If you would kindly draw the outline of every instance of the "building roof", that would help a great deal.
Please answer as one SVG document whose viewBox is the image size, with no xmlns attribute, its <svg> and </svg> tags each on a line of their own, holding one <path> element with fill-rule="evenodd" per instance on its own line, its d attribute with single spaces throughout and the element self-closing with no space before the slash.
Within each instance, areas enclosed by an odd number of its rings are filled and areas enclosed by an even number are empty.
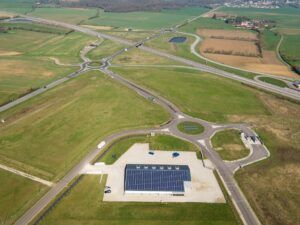
<svg viewBox="0 0 300 225">
<path fill-rule="evenodd" d="M 127 164 L 125 170 L 125 178 L 124 183 L 125 191 L 154 192 L 176 192 L 174 193 L 184 192 L 184 181 L 191 181 L 190 168 L 186 165 L 172 165 L 150 164 Z"/>
</svg>

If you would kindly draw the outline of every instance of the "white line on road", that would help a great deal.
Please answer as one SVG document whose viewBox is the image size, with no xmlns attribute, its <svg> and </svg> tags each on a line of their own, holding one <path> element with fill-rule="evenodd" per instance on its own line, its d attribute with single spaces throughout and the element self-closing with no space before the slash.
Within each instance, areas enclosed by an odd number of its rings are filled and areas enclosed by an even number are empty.
<svg viewBox="0 0 300 225">
<path fill-rule="evenodd" d="M 49 181 L 47 181 L 45 180 L 34 176 L 21 171 L 15 169 L 4 165 L 0 164 L 0 168 L 2 169 L 16 174 L 27 178 L 32 180 L 43 184 L 49 186 L 53 186 L 53 183 Z"/>
</svg>

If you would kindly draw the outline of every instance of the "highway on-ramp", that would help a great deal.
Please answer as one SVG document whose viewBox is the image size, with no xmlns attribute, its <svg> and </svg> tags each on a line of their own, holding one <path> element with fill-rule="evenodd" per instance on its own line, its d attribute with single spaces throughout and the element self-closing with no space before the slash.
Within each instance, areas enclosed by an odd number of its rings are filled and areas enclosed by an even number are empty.
<svg viewBox="0 0 300 225">
<path fill-rule="evenodd" d="M 248 225 L 260 225 L 259 221 L 233 177 L 234 171 L 237 169 L 235 165 L 242 166 L 267 158 L 269 154 L 267 149 L 263 144 L 257 145 L 253 150 L 250 156 L 234 165 L 230 165 L 222 160 L 212 147 L 210 140 L 214 133 L 226 129 L 238 129 L 251 135 L 256 135 L 246 124 L 215 124 L 196 118 L 191 117 L 181 112 L 173 103 L 151 91 L 130 81 L 115 73 L 109 70 L 110 65 L 109 61 L 126 50 L 124 49 L 105 59 L 103 65 L 98 69 L 139 94 L 149 100 L 153 101 L 166 109 L 171 114 L 171 120 L 166 124 L 159 128 L 135 130 L 124 131 L 110 136 L 102 140 L 96 149 L 92 151 L 87 155 L 72 169 L 67 173 L 65 177 L 56 184 L 34 205 L 22 216 L 19 219 L 16 223 L 18 225 L 28 224 L 46 208 L 68 185 L 74 179 L 79 176 L 84 166 L 90 163 L 104 151 L 108 145 L 122 137 L 143 134 L 148 134 L 151 132 L 169 134 L 191 142 L 200 147 L 203 155 L 212 161 L 240 216 L 244 223 Z M 197 69 L 235 80 L 259 88 L 289 97 L 296 100 L 300 100 L 300 94 L 296 93 L 271 85 L 262 83 L 242 77 L 180 57 L 176 56 L 151 48 L 142 45 L 151 38 L 155 38 L 167 31 L 162 30 L 159 34 L 155 34 L 149 38 L 136 43 L 117 37 L 101 33 L 82 27 L 61 22 L 30 17 L 25 17 L 30 21 L 64 27 L 82 32 L 91 35 L 108 39 L 128 45 L 128 50 L 137 46 L 142 50 L 180 62 L 196 68 Z M 205 130 L 201 135 L 189 135 L 181 133 L 177 128 L 178 123 L 185 120 L 196 122 L 204 126 Z M 85 67 L 87 71 L 91 68 Z"/>
</svg>

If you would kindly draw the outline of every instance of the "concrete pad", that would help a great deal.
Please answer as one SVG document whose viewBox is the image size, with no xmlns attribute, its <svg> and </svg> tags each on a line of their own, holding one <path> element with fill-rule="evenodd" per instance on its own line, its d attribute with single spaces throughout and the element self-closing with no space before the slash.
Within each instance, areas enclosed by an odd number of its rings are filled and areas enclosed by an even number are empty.
<svg viewBox="0 0 300 225">
<path fill-rule="evenodd" d="M 155 155 L 149 155 L 149 144 L 135 144 L 112 165 L 107 165 L 99 164 L 86 166 L 82 173 L 91 174 L 108 174 L 107 182 L 106 185 L 111 187 L 111 193 L 104 195 L 104 201 L 120 201 L 143 202 L 195 202 L 218 203 L 224 203 L 225 199 L 217 181 L 211 169 L 203 167 L 201 160 L 198 160 L 195 152 L 179 152 L 181 156 L 174 158 L 172 156 L 173 151 L 159 151 L 155 150 Z M 126 164 L 152 164 L 187 165 L 189 166 L 191 174 L 191 182 L 185 182 L 185 192 L 184 196 L 174 196 L 170 194 L 150 194 L 124 193 L 124 173 Z M 211 165 L 210 160 L 205 160 L 205 164 Z"/>
</svg>

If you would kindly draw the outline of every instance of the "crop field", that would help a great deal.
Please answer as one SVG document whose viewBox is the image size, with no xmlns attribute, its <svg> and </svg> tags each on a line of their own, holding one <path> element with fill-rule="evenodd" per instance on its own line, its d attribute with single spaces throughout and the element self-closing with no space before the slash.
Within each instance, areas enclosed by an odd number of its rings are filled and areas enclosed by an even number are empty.
<svg viewBox="0 0 300 225">
<path fill-rule="evenodd" d="M 46 187 L 38 183 L 6 171 L 0 170 L 0 178 L 1 182 L 0 189 L 0 223 L 7 225 L 13 224 L 18 217 L 24 213 L 26 209 L 32 205 L 47 189 Z"/>
<path fill-rule="evenodd" d="M 141 29 L 146 30 L 159 29 L 163 27 L 169 27 L 177 24 L 185 20 L 202 14 L 207 11 L 207 9 L 198 7 L 188 7 L 178 10 L 163 10 L 160 12 L 137 12 L 119 13 L 103 12 L 102 10 L 97 18 L 85 21 L 84 24 L 88 25 L 105 26 L 110 26 L 120 28 L 126 28 Z"/>
<path fill-rule="evenodd" d="M 230 14 L 244 16 L 257 19 L 265 19 L 272 20 L 276 21 L 277 27 L 280 28 L 300 28 L 300 9 L 294 8 L 288 8 L 270 9 L 240 8 L 233 8 L 223 7 L 218 10 L 219 11 Z"/>
<path fill-rule="evenodd" d="M 256 33 L 243 30 L 230 30 L 212 29 L 198 29 L 197 34 L 202 37 L 208 38 L 225 39 L 237 40 L 252 41 L 256 41 L 258 40 L 257 35 Z"/>
<path fill-rule="evenodd" d="M 197 33 L 195 32 L 199 29 L 215 29 L 230 30 L 234 30 L 236 29 L 233 25 L 225 23 L 225 22 L 221 20 L 217 20 L 209 18 L 205 18 L 201 17 L 191 23 L 180 28 L 181 31 L 192 33 Z"/>
<path fill-rule="evenodd" d="M 230 160 L 228 161 L 241 159 L 249 155 L 250 151 L 250 150 L 245 147 L 240 137 L 240 132 L 236 130 L 224 130 L 226 131 L 222 131 L 215 134 L 212 139 L 212 143 L 214 148 L 223 160 Z"/>
<path fill-rule="evenodd" d="M 0 131 L 0 161 L 4 161 L 8 158 L 14 168 L 24 167 L 28 172 L 41 177 L 52 180 L 61 176 L 68 170 L 89 151 L 95 147 L 103 137 L 121 130 L 138 127 L 153 126 L 162 123 L 168 119 L 168 114 L 156 104 L 147 101 L 133 92 L 110 79 L 99 72 L 95 71 L 80 76 L 43 94 L 0 114 L 0 118 L 5 119 L 5 123 L 1 124 Z M 145 113 L 149 116 L 144 117 Z"/>
<path fill-rule="evenodd" d="M 289 63 L 294 66 L 300 67 L 300 35 L 286 35 L 288 36 L 284 36 L 283 42 L 280 47 L 280 53 L 285 60 Z"/>
<path fill-rule="evenodd" d="M 40 224 L 46 225 L 77 224 L 75 225 L 84 224 L 110 225 L 141 224 L 150 225 L 154 224 L 159 225 L 169 225 L 173 224 L 180 225 L 186 224 L 193 225 L 229 225 L 238 224 L 234 214 L 229 204 L 217 203 L 219 204 L 191 203 L 150 203 L 118 202 L 104 202 L 102 201 L 106 178 L 106 176 L 103 176 L 99 185 L 100 177 L 96 175 L 92 176 L 84 176 L 75 187 L 45 218 Z"/>
<path fill-rule="evenodd" d="M 30 16 L 34 16 L 42 18 L 54 20 L 61 21 L 69 23 L 77 24 L 86 20 L 96 15 L 97 13 L 97 9 L 87 8 L 89 9 L 79 8 L 36 8 L 33 12 L 29 13 Z"/>
<path fill-rule="evenodd" d="M 204 54 L 206 57 L 222 63 L 244 69 L 251 70 L 251 71 L 264 73 L 277 75 L 290 77 L 293 78 L 297 78 L 297 74 L 296 76 L 295 73 L 291 72 L 289 68 L 281 63 L 277 58 L 276 53 L 274 52 L 264 51 L 263 54 L 264 55 L 262 59 L 261 58 L 249 57 L 243 57 L 231 55 L 226 55 L 226 56 L 219 54 L 212 54 L 208 53 Z"/>
<path fill-rule="evenodd" d="M 228 55 L 235 55 L 243 57 L 243 56 L 250 57 L 259 57 L 259 50 L 255 43 L 254 42 L 246 41 L 234 40 L 224 39 L 210 38 L 206 38 L 202 43 L 200 47 L 200 52 L 205 53 L 215 54 Z"/>
<path fill-rule="evenodd" d="M 294 73 L 278 59 L 274 47 L 276 50 L 277 41 L 276 37 L 271 37 L 269 33 L 263 36 L 262 44 L 265 49 L 271 49 L 269 50 L 263 50 L 261 55 L 259 49 L 255 41 L 247 41 L 257 39 L 256 34 L 251 32 L 244 31 L 228 30 L 223 34 L 221 30 L 217 30 L 199 29 L 197 33 L 205 38 L 200 47 L 200 53 L 204 56 L 215 61 L 228 65 L 257 72 L 258 72 L 291 77 L 295 78 L 298 76 Z"/>
<path fill-rule="evenodd" d="M 280 35 L 271 31 L 267 29 L 265 29 L 262 34 L 261 40 L 262 48 L 266 50 L 275 51 L 276 51 L 276 48 L 280 39 Z"/>
<path fill-rule="evenodd" d="M 255 93 L 252 89 L 241 86 L 239 83 L 209 74 L 187 69 L 171 68 L 148 68 L 144 70 L 140 68 L 114 68 L 113 70 L 126 77 L 146 87 L 155 91 L 168 99 L 181 108 L 182 111 L 190 115 L 208 120 L 217 122 L 226 121 L 229 115 L 241 115 L 245 114 L 256 115 L 265 115 L 268 113 L 264 106 L 257 98 Z"/>
<path fill-rule="evenodd" d="M 126 138 L 118 141 L 114 143 L 110 146 L 108 147 L 109 151 L 108 153 L 104 155 L 101 159 L 101 162 L 105 162 L 107 165 L 112 164 L 123 154 L 134 144 L 137 143 L 149 143 L 149 145 L 150 149 L 155 150 L 178 151 L 194 151 L 199 152 L 198 148 L 192 144 L 188 142 L 171 136 L 165 135 L 157 135 L 153 137 L 149 136 L 135 136 Z"/>
</svg>

